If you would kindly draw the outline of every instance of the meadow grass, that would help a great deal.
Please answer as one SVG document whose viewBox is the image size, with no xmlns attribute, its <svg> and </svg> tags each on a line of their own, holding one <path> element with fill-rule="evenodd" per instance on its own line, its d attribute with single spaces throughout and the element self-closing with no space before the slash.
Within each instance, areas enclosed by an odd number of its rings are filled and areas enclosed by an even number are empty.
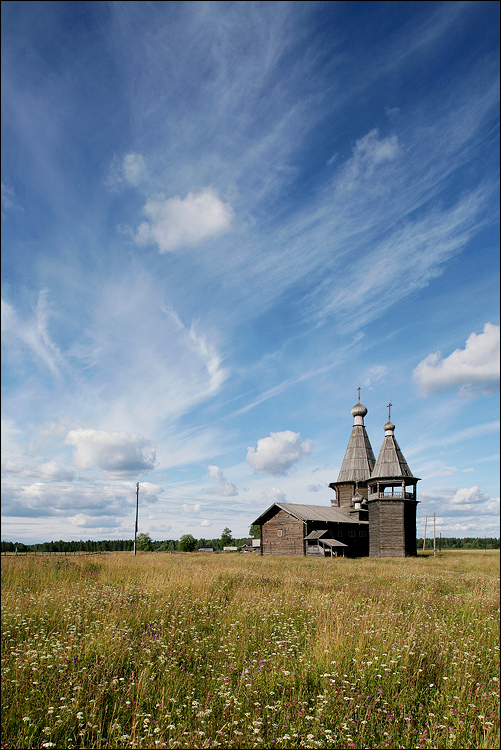
<svg viewBox="0 0 501 750">
<path fill-rule="evenodd" d="M 493 748 L 499 746 L 499 552 L 451 551 L 398 560 L 274 558 L 255 555 L 153 554 L 110 553 L 88 557 L 2 557 L 2 748 L 11 748 Z"/>
</svg>

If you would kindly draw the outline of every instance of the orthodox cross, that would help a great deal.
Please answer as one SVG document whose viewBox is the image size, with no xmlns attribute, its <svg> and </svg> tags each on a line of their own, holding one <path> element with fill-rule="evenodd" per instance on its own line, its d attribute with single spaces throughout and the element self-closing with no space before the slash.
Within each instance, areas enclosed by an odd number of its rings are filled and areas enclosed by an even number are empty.
<svg viewBox="0 0 501 750">
<path fill-rule="evenodd" d="M 390 402 L 387 406 L 388 406 L 388 421 L 391 421 L 390 416 L 390 411 L 392 405 L 394 405 Z"/>
<path fill-rule="evenodd" d="M 358 402 L 360 402 L 360 392 L 361 388 L 359 386 L 358 388 Z"/>
</svg>

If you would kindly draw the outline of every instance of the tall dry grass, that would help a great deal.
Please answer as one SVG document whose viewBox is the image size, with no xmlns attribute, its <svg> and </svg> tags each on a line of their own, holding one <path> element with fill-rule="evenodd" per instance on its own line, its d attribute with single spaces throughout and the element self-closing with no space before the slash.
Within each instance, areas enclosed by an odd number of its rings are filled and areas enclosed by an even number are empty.
<svg viewBox="0 0 501 750">
<path fill-rule="evenodd" d="M 499 552 L 451 552 L 402 560 L 267 558 L 252 555 L 150 554 L 110 553 L 89 558 L 2 557 L 2 748 L 201 748 L 296 747 L 369 748 L 486 748 L 499 747 Z"/>
</svg>

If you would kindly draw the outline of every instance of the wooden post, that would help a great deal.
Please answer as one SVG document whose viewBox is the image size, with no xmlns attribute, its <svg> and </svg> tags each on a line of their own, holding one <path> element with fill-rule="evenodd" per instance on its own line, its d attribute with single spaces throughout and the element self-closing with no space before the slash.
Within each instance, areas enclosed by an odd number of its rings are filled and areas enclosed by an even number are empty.
<svg viewBox="0 0 501 750">
<path fill-rule="evenodd" d="M 433 553 L 435 557 L 436 555 L 436 544 L 435 527 L 435 512 L 433 522 L 434 523 L 433 528 L 434 529 L 433 534 L 434 534 L 433 541 L 433 548 L 434 552 Z"/>
<path fill-rule="evenodd" d="M 423 552 L 425 551 L 426 535 L 427 520 L 427 516 L 426 514 L 425 521 L 424 535 L 423 546 Z"/>
<path fill-rule="evenodd" d="M 136 491 L 136 518 L 135 525 L 134 546 L 134 555 L 136 555 L 136 542 L 138 527 L 138 512 L 139 490 L 139 482 L 137 482 Z"/>
</svg>

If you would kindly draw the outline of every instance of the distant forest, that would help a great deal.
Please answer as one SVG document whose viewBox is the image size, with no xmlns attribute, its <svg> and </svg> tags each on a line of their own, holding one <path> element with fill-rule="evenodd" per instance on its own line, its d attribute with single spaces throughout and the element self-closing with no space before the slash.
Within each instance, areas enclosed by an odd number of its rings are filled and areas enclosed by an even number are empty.
<svg viewBox="0 0 501 750">
<path fill-rule="evenodd" d="M 133 551 L 133 539 L 128 540 L 74 541 L 69 542 L 61 540 L 27 545 L 20 542 L 1 542 L 1 552 L 23 552 L 58 553 L 124 551 Z M 500 540 L 493 538 L 450 538 L 436 538 L 436 549 L 500 549 Z M 222 551 L 223 547 L 231 545 L 240 549 L 250 537 L 235 539 L 204 539 L 192 540 L 196 543 L 192 547 L 193 552 L 203 547 L 213 547 L 215 551 Z M 176 552 L 186 548 L 180 540 L 151 541 L 148 537 L 148 545 L 138 544 L 137 549 L 147 549 L 158 552 Z M 427 538 L 425 550 L 433 549 L 433 539 Z M 423 538 L 417 538 L 417 550 L 423 550 Z"/>
<path fill-rule="evenodd" d="M 67 542 L 62 540 L 35 544 L 25 544 L 18 542 L 1 542 L 1 552 L 14 552 L 17 547 L 17 552 L 29 552 L 58 553 L 120 551 L 133 551 L 133 539 L 127 540 L 75 541 Z M 215 551 L 222 551 L 223 546 L 234 546 L 239 548 L 243 546 L 250 537 L 239 539 L 231 539 L 230 543 L 222 543 L 221 539 L 202 539 L 196 540 L 195 551 L 202 547 L 213 547 Z M 163 541 L 151 541 L 147 548 L 151 551 L 162 552 L 172 552 L 181 551 L 182 545 L 179 540 L 165 540 Z M 143 544 L 138 544 L 137 549 L 144 549 Z"/>
</svg>

